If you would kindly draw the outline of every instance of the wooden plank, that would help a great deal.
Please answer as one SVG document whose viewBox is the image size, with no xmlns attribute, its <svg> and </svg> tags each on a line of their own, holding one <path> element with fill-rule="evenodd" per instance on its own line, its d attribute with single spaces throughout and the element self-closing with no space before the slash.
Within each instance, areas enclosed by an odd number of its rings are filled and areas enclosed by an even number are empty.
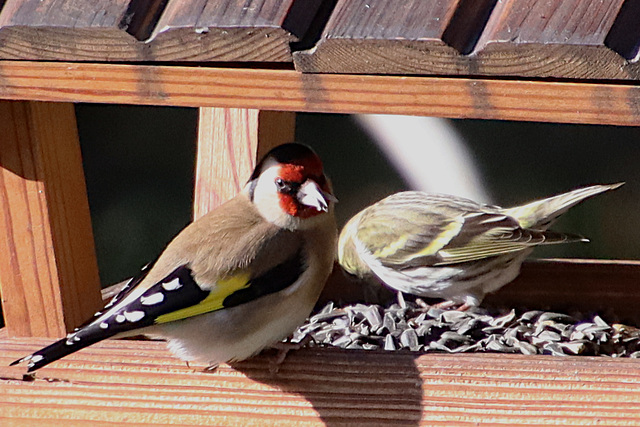
<svg viewBox="0 0 640 427">
<path fill-rule="evenodd" d="M 640 122 L 640 87 L 622 84 L 503 80 L 494 79 L 355 75 L 325 75 L 303 74 L 288 70 L 98 64 L 11 61 L 0 61 L 0 99 L 19 99 L 53 101 L 91 102 L 204 107 L 248 108 L 266 110 L 337 113 L 376 113 L 433 116 L 443 117 L 625 125 L 637 126 Z"/>
<path fill-rule="evenodd" d="M 204 0 L 171 0 L 162 15 L 150 39 L 152 60 L 215 61 L 247 61 L 288 62 L 292 61 L 290 44 L 304 35 L 312 20 L 321 2 L 320 0 L 224 0 L 220 1 Z"/>
<path fill-rule="evenodd" d="M 448 0 L 433 2 L 427 2 L 420 0 L 408 0 L 400 3 L 381 0 L 339 0 L 317 44 L 311 50 L 294 52 L 294 60 L 297 69 L 306 72 L 401 74 L 434 73 L 454 74 L 456 61 L 460 55 L 458 51 L 443 41 L 443 36 L 461 0 Z M 475 3 L 487 3 L 483 1 Z"/>
<path fill-rule="evenodd" d="M 96 61 L 291 61 L 290 43 L 304 35 L 322 0 L 223 0 L 151 0 L 8 0 L 0 14 L 0 58 L 9 59 Z"/>
<path fill-rule="evenodd" d="M 128 13 L 132 0 L 7 0 L 0 14 L 0 57 L 18 59 L 96 61 L 113 60 L 138 60 L 142 58 L 140 46 L 134 37 L 126 31 L 132 18 Z"/>
<path fill-rule="evenodd" d="M 573 0 L 558 2 L 543 0 L 523 0 L 503 1 L 487 0 L 405 1 L 400 5 L 382 0 L 340 0 L 316 46 L 307 50 L 294 53 L 295 67 L 304 72 L 354 73 L 371 74 L 430 74 L 550 77 L 593 79 L 640 79 L 640 67 L 637 63 L 640 32 L 637 22 L 640 5 L 634 1 Z"/>
<path fill-rule="evenodd" d="M 0 166 L 0 223 L 2 227 L 0 257 L 0 286 L 2 291 L 4 318 L 9 334 L 13 336 L 38 336 L 59 337 L 91 316 L 96 309 L 101 307 L 100 288 L 91 224 L 73 105 L 65 103 L 12 102 L 4 101 L 0 103 Z"/>
<path fill-rule="evenodd" d="M 258 160 L 272 148 L 280 144 L 293 141 L 295 129 L 295 113 L 285 112 L 261 111 L 253 109 L 225 108 L 200 108 L 198 136 L 198 149 L 196 163 L 195 194 L 194 199 L 194 219 L 198 218 L 232 197 L 244 187 Z"/>
<path fill-rule="evenodd" d="M 192 369 L 169 355 L 161 342 L 107 341 L 83 350 L 39 371 L 35 382 L 20 381 L 25 368 L 5 367 L 9 362 L 34 350 L 49 341 L 5 339 L 0 342 L 0 422 L 4 426 L 42 424 L 64 417 L 66 425 L 102 425 L 109 422 L 124 425 L 283 425 L 297 426 L 370 424 L 375 425 L 595 425 L 638 425 L 640 421 L 640 360 L 581 357 L 526 356 L 499 354 L 468 354 L 460 355 L 326 349 L 307 349 L 290 353 L 277 374 L 269 373 L 269 365 L 273 356 L 261 356 L 236 365 L 236 369 L 223 365 L 213 374 Z"/>
<path fill-rule="evenodd" d="M 523 307 L 534 309 L 551 310 L 566 313 L 577 311 L 584 313 L 595 312 L 615 315 L 618 320 L 640 326 L 640 314 L 636 308 L 640 303 L 640 261 L 623 261 L 564 259 L 551 259 L 549 260 L 534 260 L 524 263 L 520 276 L 496 293 L 487 297 L 484 304 L 489 306 L 508 307 Z"/>
<path fill-rule="evenodd" d="M 615 52 L 609 46 L 619 46 L 619 36 L 614 35 L 606 44 L 607 35 L 611 32 L 624 0 L 614 0 L 605 2 L 598 0 L 571 0 L 559 2 L 551 2 L 544 0 L 517 0 L 508 2 L 498 2 L 475 50 L 478 65 L 476 69 L 479 74 L 594 79 L 640 79 L 640 67 L 627 61 L 624 51 Z M 634 20 L 618 21 L 616 34 L 636 37 L 636 43 L 640 42 L 638 30 L 637 13 L 640 9 L 636 8 Z M 628 11 L 624 14 L 629 14 L 635 11 Z"/>
</svg>

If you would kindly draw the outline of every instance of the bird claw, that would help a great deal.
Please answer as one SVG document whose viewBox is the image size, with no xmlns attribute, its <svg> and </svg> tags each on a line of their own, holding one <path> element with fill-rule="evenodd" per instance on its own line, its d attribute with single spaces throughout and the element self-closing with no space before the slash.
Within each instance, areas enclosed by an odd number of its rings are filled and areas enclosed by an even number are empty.
<svg viewBox="0 0 640 427">
<path fill-rule="evenodd" d="M 219 366 L 219 364 L 213 364 L 208 366 L 203 369 L 204 372 L 215 372 Z"/>
<path fill-rule="evenodd" d="M 432 307 L 443 310 L 448 310 L 448 309 L 460 311 L 465 311 L 469 310 L 472 306 L 468 303 L 465 303 L 467 302 L 461 304 L 458 302 L 448 300 L 433 305 Z"/>
<path fill-rule="evenodd" d="M 416 297 L 415 302 L 419 307 L 423 309 L 428 309 L 432 307 L 422 299 L 421 298 L 417 298 Z"/>
<path fill-rule="evenodd" d="M 313 339 L 310 335 L 305 335 L 302 340 L 296 343 L 286 340 L 288 341 L 279 342 L 271 346 L 278 351 L 274 360 L 271 361 L 269 368 L 270 373 L 274 374 L 278 372 L 280 367 L 284 362 L 289 352 L 293 350 L 299 350 L 309 344 Z"/>
</svg>

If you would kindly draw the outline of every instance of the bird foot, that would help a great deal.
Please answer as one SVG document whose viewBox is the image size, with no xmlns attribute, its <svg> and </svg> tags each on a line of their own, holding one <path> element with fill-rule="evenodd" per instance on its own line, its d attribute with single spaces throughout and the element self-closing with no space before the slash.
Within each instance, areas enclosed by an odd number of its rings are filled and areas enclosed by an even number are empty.
<svg viewBox="0 0 640 427">
<path fill-rule="evenodd" d="M 192 367 L 189 361 L 185 361 L 185 363 L 188 369 L 190 369 L 194 372 L 198 372 L 200 369 L 202 373 L 203 372 L 208 373 L 212 373 L 216 371 L 219 366 L 219 364 L 212 364 L 205 367 L 204 368 L 200 367 Z"/>
<path fill-rule="evenodd" d="M 279 351 L 278 352 L 274 360 L 270 363 L 269 370 L 273 375 L 278 372 L 280 366 L 285 360 L 289 352 L 293 350 L 299 350 L 305 346 L 314 339 L 310 336 L 306 335 L 300 342 L 294 343 L 290 341 L 284 341 L 276 343 L 271 347 Z"/>
<path fill-rule="evenodd" d="M 465 303 L 467 302 L 461 304 L 458 302 L 448 300 L 433 305 L 432 307 L 439 309 L 446 310 L 448 309 L 460 311 L 466 311 L 472 307 L 469 303 Z"/>
<path fill-rule="evenodd" d="M 213 364 L 208 366 L 202 371 L 207 372 L 215 372 L 219 366 L 219 364 Z"/>
<path fill-rule="evenodd" d="M 420 308 L 425 309 L 429 309 L 431 306 L 422 299 L 421 298 L 417 298 L 416 297 L 415 302 Z"/>
</svg>

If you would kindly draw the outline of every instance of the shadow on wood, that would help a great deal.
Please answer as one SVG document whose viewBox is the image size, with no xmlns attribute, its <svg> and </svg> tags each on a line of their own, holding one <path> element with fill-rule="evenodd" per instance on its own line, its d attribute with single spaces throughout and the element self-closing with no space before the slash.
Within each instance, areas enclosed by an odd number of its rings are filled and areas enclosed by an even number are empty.
<svg viewBox="0 0 640 427">
<path fill-rule="evenodd" d="M 293 393 L 304 397 L 312 406 L 326 426 L 365 424 L 375 425 L 390 424 L 410 426 L 420 424 L 422 409 L 422 381 L 416 363 L 417 353 L 389 352 L 371 352 L 362 350 L 306 349 L 302 351 L 291 352 L 276 373 L 271 373 L 264 367 L 264 356 L 256 358 L 234 365 L 235 368 L 254 381 L 275 387 L 285 393 Z"/>
</svg>

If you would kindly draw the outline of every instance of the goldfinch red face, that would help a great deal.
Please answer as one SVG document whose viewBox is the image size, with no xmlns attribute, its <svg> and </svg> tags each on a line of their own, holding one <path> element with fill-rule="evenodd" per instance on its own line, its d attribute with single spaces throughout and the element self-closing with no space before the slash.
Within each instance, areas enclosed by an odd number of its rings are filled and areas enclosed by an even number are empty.
<svg viewBox="0 0 640 427">
<path fill-rule="evenodd" d="M 258 168 L 259 172 L 258 176 L 253 178 L 249 185 L 249 191 L 257 208 L 266 219 L 281 227 L 290 228 L 298 228 L 304 221 L 325 214 L 330 211 L 332 205 L 336 200 L 332 193 L 327 179 L 324 174 L 322 162 L 316 154 L 308 147 L 297 144 L 286 144 L 275 149 L 269 154 Z"/>
</svg>

